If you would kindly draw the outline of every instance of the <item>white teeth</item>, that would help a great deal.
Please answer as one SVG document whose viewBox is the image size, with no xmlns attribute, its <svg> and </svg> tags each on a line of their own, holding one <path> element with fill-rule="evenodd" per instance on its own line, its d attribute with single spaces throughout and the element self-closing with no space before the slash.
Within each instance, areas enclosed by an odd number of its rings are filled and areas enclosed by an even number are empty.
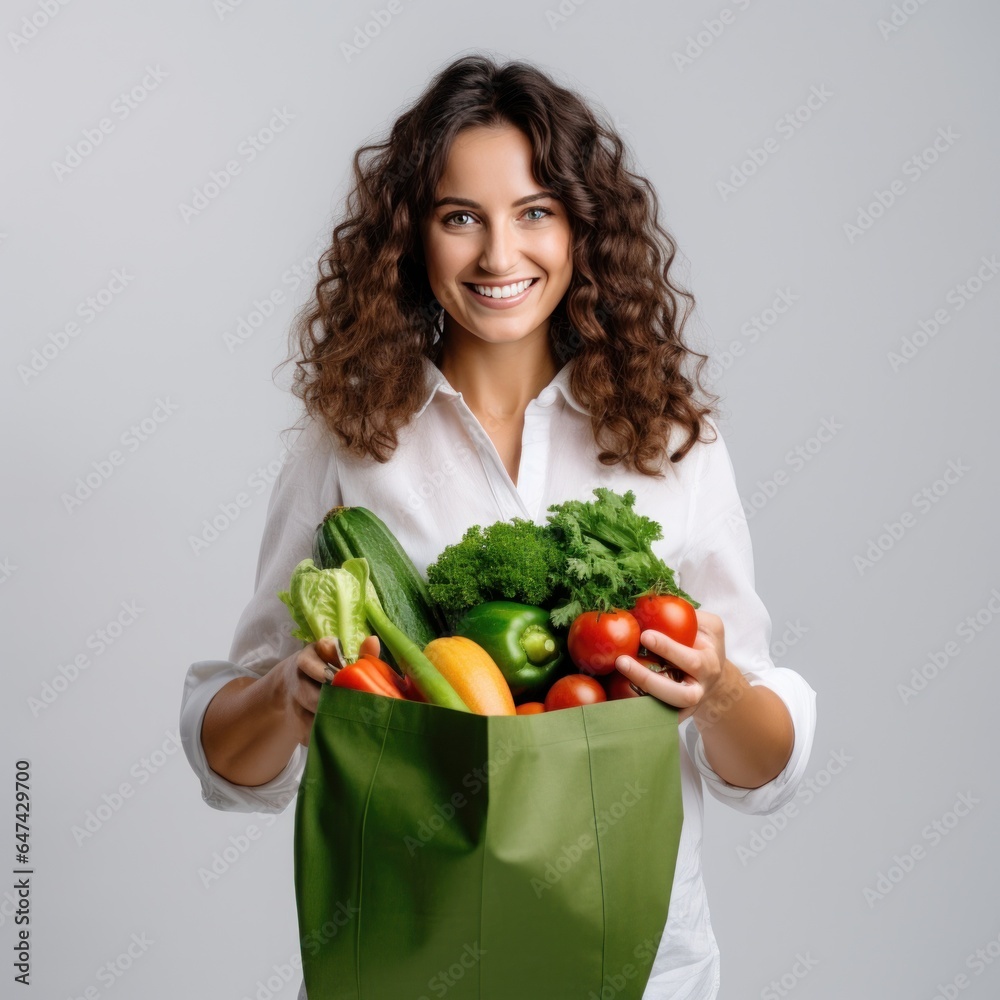
<svg viewBox="0 0 1000 1000">
<path fill-rule="evenodd" d="M 500 298 L 515 296 L 521 293 L 532 284 L 535 279 L 530 279 L 510 285 L 500 286 L 492 286 L 472 285 L 478 293 L 487 297 Z"/>
</svg>

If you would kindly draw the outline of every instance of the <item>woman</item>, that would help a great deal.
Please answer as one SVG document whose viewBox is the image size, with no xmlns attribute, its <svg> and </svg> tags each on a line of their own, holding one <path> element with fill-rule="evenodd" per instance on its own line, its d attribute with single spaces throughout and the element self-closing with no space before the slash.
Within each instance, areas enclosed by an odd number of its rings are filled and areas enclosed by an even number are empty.
<svg viewBox="0 0 1000 1000">
<path fill-rule="evenodd" d="M 684 673 L 678 681 L 622 656 L 616 665 L 638 689 L 681 709 L 683 827 L 668 918 L 644 996 L 706 999 L 719 991 L 719 954 L 710 922 L 700 864 L 703 787 L 744 813 L 770 813 L 791 800 L 807 764 L 815 726 L 815 694 L 799 674 L 770 662 L 770 618 L 754 590 L 750 537 L 725 443 L 681 367 L 699 354 L 683 344 L 681 302 L 694 300 L 669 277 L 676 246 L 657 220 L 657 199 L 648 182 L 627 170 L 623 143 L 580 98 L 525 62 L 501 65 L 477 54 L 452 62 L 394 124 L 388 142 L 359 149 L 354 161 L 356 184 L 323 262 L 314 300 L 299 318 L 295 391 L 306 406 L 305 424 L 270 496 L 254 595 L 238 625 L 229 661 L 195 662 L 188 672 L 181 718 L 185 748 L 210 804 L 221 809 L 278 811 L 294 796 L 322 683 L 336 654 L 327 639 L 303 648 L 288 635 L 287 610 L 277 598 L 298 561 L 310 554 L 314 527 L 334 504 L 365 506 L 380 514 L 421 571 L 470 526 L 518 516 L 544 523 L 548 504 L 589 498 L 597 485 L 635 492 L 637 509 L 661 522 L 666 536 L 653 548 L 700 603 L 698 640 L 692 649 L 650 630 L 641 641 Z M 378 653 L 378 638 L 368 637 L 365 650 Z"/>
</svg>

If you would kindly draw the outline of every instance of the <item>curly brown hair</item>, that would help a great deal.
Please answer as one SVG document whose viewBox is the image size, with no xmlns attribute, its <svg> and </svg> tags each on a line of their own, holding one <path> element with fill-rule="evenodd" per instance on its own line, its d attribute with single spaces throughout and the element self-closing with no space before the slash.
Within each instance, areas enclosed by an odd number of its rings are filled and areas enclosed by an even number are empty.
<svg viewBox="0 0 1000 1000">
<path fill-rule="evenodd" d="M 658 220 L 658 201 L 650 181 L 630 171 L 625 143 L 577 94 L 560 86 L 538 68 L 521 60 L 500 64 L 484 54 L 459 57 L 436 75 L 421 96 L 397 118 L 386 141 L 360 146 L 353 158 L 354 187 L 347 196 L 344 218 L 333 228 L 332 243 L 319 259 L 315 295 L 296 317 L 290 332 L 290 361 L 297 357 L 292 389 L 309 415 L 322 421 L 352 451 L 384 463 L 398 445 L 397 432 L 424 402 L 423 358 L 440 361 L 444 311 L 433 295 L 422 259 L 420 222 L 430 211 L 455 136 L 471 126 L 516 126 L 531 140 L 534 177 L 561 199 L 571 222 L 573 272 L 570 286 L 551 316 L 549 332 L 554 353 L 564 363 L 574 357 L 570 388 L 590 414 L 603 465 L 621 463 L 641 473 L 657 477 L 673 423 L 688 433 L 669 460 L 679 462 L 697 440 L 718 396 L 704 390 L 699 377 L 709 357 L 685 345 L 681 335 L 695 298 L 669 277 L 677 246 Z M 703 399 L 681 369 L 692 356 L 699 359 L 692 374 Z"/>
</svg>

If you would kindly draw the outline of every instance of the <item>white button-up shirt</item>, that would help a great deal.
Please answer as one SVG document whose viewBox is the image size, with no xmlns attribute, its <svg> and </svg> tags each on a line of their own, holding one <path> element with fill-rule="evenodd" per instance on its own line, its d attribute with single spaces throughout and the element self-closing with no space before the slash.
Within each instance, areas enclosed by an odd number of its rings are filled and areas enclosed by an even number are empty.
<svg viewBox="0 0 1000 1000">
<path fill-rule="evenodd" d="M 711 925 L 701 865 L 704 785 L 720 800 L 745 813 L 766 815 L 791 801 L 807 767 L 815 729 L 815 692 L 797 671 L 775 667 L 769 656 L 771 620 L 755 589 L 751 541 L 729 454 L 716 424 L 714 442 L 697 442 L 680 463 L 664 462 L 664 480 L 600 464 L 588 414 L 569 391 L 570 360 L 526 409 L 517 486 L 511 479 L 493 443 L 461 395 L 430 360 L 425 360 L 426 398 L 414 418 L 400 431 L 398 448 L 384 464 L 350 455 L 319 422 L 308 420 L 287 453 L 269 500 L 253 595 L 238 623 L 228 659 L 192 663 L 186 677 L 180 716 L 182 742 L 207 804 L 222 810 L 278 812 L 294 800 L 307 750 L 298 745 L 284 770 L 263 786 L 235 786 L 209 768 L 199 735 L 207 705 L 222 686 L 237 676 L 259 676 L 302 646 L 288 634 L 292 626 L 287 608 L 278 599 L 298 561 L 311 555 L 313 531 L 333 505 L 362 506 L 374 511 L 397 537 L 421 573 L 470 526 L 521 517 L 545 524 L 548 505 L 572 499 L 591 500 L 597 485 L 636 493 L 635 510 L 661 523 L 664 535 L 653 551 L 675 571 L 677 583 L 724 623 L 727 657 L 742 670 L 751 684 L 768 686 L 782 698 L 794 722 L 794 748 L 785 769 L 765 786 L 751 790 L 730 786 L 713 771 L 705 757 L 701 735 L 690 717 L 680 724 L 680 756 L 684 817 L 668 917 L 642 1000 L 711 1000 L 719 990 L 719 951 Z"/>
</svg>

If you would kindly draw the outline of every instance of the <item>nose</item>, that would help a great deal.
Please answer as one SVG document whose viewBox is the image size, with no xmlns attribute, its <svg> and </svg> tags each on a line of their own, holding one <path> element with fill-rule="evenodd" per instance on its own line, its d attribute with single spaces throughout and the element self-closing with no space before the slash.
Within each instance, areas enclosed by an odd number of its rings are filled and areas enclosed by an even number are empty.
<svg viewBox="0 0 1000 1000">
<path fill-rule="evenodd" d="M 484 239 L 484 246 L 479 262 L 483 270 L 501 276 L 508 273 L 514 269 L 518 258 L 517 235 L 504 225 L 490 227 Z"/>
</svg>

